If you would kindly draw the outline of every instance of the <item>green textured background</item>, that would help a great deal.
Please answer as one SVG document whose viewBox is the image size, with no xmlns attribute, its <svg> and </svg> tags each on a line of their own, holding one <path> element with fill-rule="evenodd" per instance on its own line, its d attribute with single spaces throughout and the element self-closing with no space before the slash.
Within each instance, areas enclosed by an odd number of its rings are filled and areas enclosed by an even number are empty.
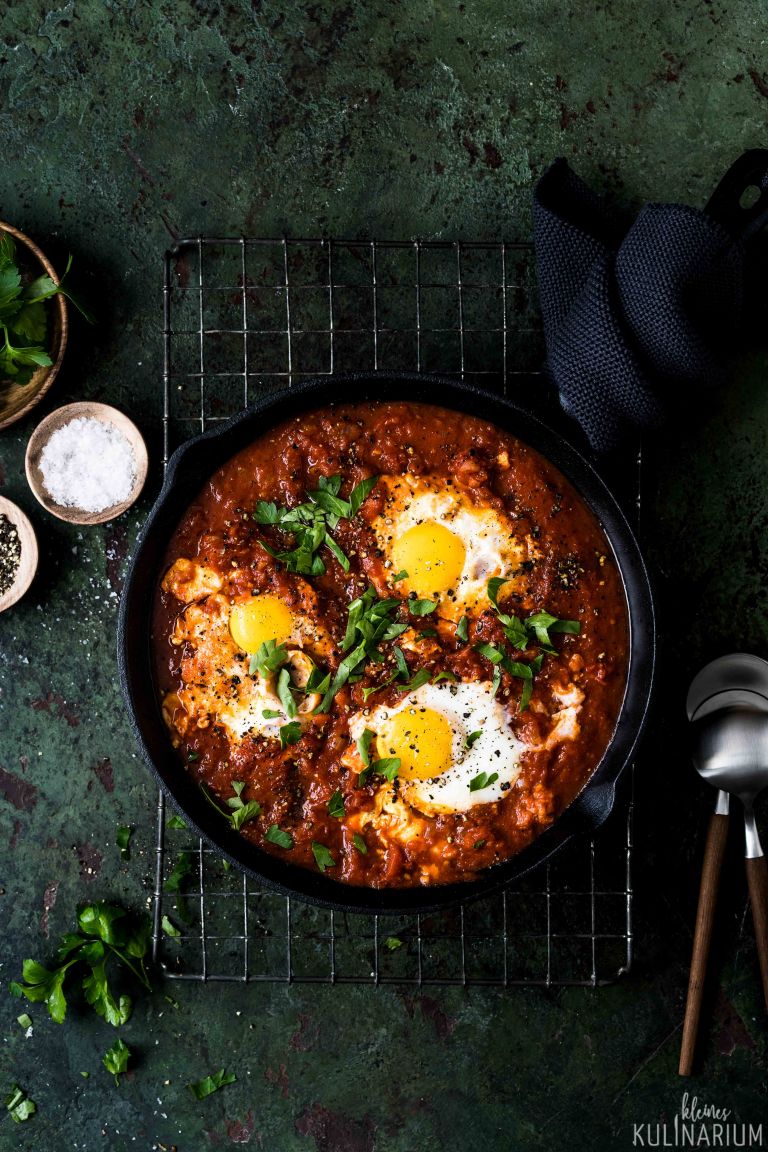
<svg viewBox="0 0 768 1152">
<path fill-rule="evenodd" d="M 612 200 L 631 207 L 651 198 L 703 203 L 724 168 L 743 148 L 764 145 L 768 97 L 766 9 L 752 0 L 586 4 L 539 2 L 313 4 L 72 0 L 58 9 L 23 0 L 0 8 L 0 216 L 31 233 L 60 263 L 69 250 L 100 319 L 93 332 L 77 324 L 65 368 L 51 396 L 30 418 L 0 435 L 0 490 L 32 513 L 43 549 L 40 576 L 26 601 L 0 619 L 0 977 L 16 976 L 24 955 L 48 956 L 80 899 L 107 895 L 137 906 L 152 871 L 155 793 L 133 750 L 116 685 L 114 622 L 125 559 L 156 487 L 157 472 L 139 507 L 113 525 L 79 532 L 46 517 L 33 501 L 23 475 L 23 447 L 39 416 L 65 400 L 89 397 L 120 403 L 148 428 L 159 413 L 159 267 L 163 248 L 183 234 L 329 234 L 368 237 L 529 238 L 531 182 L 560 153 Z M 765 356 L 748 350 L 731 384 L 663 436 L 645 508 L 650 557 L 656 569 L 664 642 L 658 711 L 638 787 L 636 965 L 630 979 L 601 991 L 436 991 L 416 996 L 395 990 L 173 986 L 174 1008 L 159 993 L 141 998 L 124 1037 L 137 1054 L 134 1072 L 117 1089 L 99 1063 L 113 1031 L 79 1011 L 57 1028 L 33 1005 L 34 1034 L 27 1040 L 16 1023 L 19 1003 L 1 999 L 0 1087 L 17 1080 L 37 1102 L 38 1114 L 23 1127 L 0 1118 L 0 1147 L 38 1150 L 172 1147 L 186 1151 L 243 1144 L 289 1152 L 400 1152 L 466 1149 L 631 1148 L 633 1122 L 669 1121 L 681 1103 L 676 1063 L 703 827 L 710 800 L 690 777 L 679 721 L 687 676 L 704 658 L 739 645 L 767 654 L 766 456 L 768 420 Z M 688 1086 L 700 1096 L 755 1124 L 766 1109 L 766 1039 L 741 871 L 735 859 L 725 890 L 720 973 L 704 1073 Z M 238 1083 L 199 1105 L 184 1084 L 223 1064 L 238 1071 Z M 122 866 L 112 840 L 117 823 L 136 824 L 132 863 Z"/>
</svg>

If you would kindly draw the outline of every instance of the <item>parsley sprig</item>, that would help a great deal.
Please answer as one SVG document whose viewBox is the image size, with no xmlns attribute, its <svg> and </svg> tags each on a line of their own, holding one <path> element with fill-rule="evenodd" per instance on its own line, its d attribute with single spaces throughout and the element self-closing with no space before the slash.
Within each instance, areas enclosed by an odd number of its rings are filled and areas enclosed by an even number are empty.
<svg viewBox="0 0 768 1152">
<path fill-rule="evenodd" d="M 247 802 L 243 800 L 242 793 L 245 787 L 245 781 L 232 781 L 232 787 L 235 795 L 226 799 L 226 806 L 232 810 L 228 812 L 219 805 L 208 790 L 201 785 L 201 790 L 206 799 L 231 825 L 234 830 L 239 831 L 245 823 L 259 816 L 261 812 L 261 806 L 257 801 L 253 800 Z M 170 877 L 165 886 L 165 891 L 178 890 L 169 888 Z"/>
<path fill-rule="evenodd" d="M 22 970 L 22 982 L 12 981 L 9 987 L 13 995 L 26 997 L 30 1002 L 44 1002 L 52 1019 L 59 1024 L 64 1021 L 67 1009 L 65 982 L 77 974 L 86 1000 L 106 1021 L 116 1027 L 125 1023 L 131 1015 L 132 1001 L 129 995 L 115 993 L 109 983 L 108 962 L 112 957 L 132 973 L 147 989 L 151 988 L 145 965 L 151 934 L 151 926 L 148 920 L 129 917 L 124 910 L 116 905 L 101 902 L 84 906 L 78 914 L 78 931 L 64 934 L 58 951 L 59 965 L 50 969 L 32 959 L 24 960 Z"/>
<path fill-rule="evenodd" d="M 353 519 L 377 482 L 378 476 L 369 477 L 355 486 L 346 500 L 339 496 L 343 477 L 337 475 L 329 477 L 320 477 L 316 491 L 307 492 L 307 501 L 292 508 L 261 500 L 257 504 L 252 518 L 260 525 L 276 527 L 293 536 L 293 547 L 289 549 L 275 549 L 264 541 L 258 541 L 268 553 L 286 566 L 288 571 L 306 575 L 322 575 L 326 570 L 325 562 L 319 553 L 323 547 L 327 548 L 346 572 L 350 569 L 349 560 L 331 534 L 341 519 Z"/>
</svg>

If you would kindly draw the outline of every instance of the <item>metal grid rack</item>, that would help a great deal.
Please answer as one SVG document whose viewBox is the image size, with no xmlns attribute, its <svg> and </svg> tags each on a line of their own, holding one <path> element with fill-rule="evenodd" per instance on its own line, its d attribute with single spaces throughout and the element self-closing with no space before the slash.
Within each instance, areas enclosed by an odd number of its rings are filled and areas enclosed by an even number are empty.
<svg viewBox="0 0 768 1152">
<path fill-rule="evenodd" d="M 544 358 L 531 245 L 481 242 L 201 239 L 180 241 L 166 256 L 164 282 L 164 461 L 181 441 L 232 415 L 262 395 L 330 372 L 408 369 L 457 376 L 514 397 L 517 376 L 529 382 Z M 171 979 L 214 981 L 513 986 L 603 985 L 629 970 L 632 959 L 632 776 L 630 772 L 609 823 L 596 837 L 577 840 L 540 869 L 500 892 L 443 913 L 402 917 L 361 915 L 319 909 L 269 891 L 236 872 L 204 844 L 168 824 L 163 794 L 159 794 L 153 956 Z M 544 378 L 537 374 L 537 394 L 519 399 L 556 419 L 556 407 Z M 182 895 L 166 893 L 163 886 L 182 851 L 190 867 Z M 631 499 L 639 500 L 638 477 L 632 469 L 619 478 Z"/>
</svg>

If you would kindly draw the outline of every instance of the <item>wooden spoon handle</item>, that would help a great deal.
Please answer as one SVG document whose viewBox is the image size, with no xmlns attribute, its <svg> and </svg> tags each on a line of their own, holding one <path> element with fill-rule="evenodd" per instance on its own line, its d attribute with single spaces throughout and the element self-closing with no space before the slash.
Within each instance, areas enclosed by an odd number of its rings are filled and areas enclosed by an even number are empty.
<svg viewBox="0 0 768 1152">
<path fill-rule="evenodd" d="M 700 1016 L 703 992 L 721 870 L 728 833 L 729 818 L 727 814 L 714 813 L 710 819 L 706 842 L 699 897 L 680 1058 L 679 1073 L 683 1077 L 691 1074 L 693 1063 Z"/>
<path fill-rule="evenodd" d="M 746 867 L 756 940 L 758 954 L 760 965 L 765 1002 L 768 1008 L 768 867 L 764 856 L 746 859 Z"/>
</svg>

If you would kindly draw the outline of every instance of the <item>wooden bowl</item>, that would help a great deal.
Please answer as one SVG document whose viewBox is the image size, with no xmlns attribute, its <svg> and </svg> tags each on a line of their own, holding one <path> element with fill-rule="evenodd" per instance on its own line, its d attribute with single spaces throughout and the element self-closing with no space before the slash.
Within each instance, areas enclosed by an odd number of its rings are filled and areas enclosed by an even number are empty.
<svg viewBox="0 0 768 1152">
<path fill-rule="evenodd" d="M 0 513 L 13 523 L 18 534 L 21 548 L 20 561 L 12 584 L 0 597 L 0 613 L 15 604 L 27 591 L 36 573 L 38 562 L 38 546 L 34 530 L 30 521 L 24 512 L 16 505 L 0 495 Z"/>
<path fill-rule="evenodd" d="M 37 404 L 51 387 L 59 371 L 67 344 L 68 326 L 68 316 L 66 298 L 62 295 L 56 295 L 49 300 L 48 351 L 53 361 L 52 365 L 37 368 L 28 382 L 22 385 L 9 380 L 0 382 L 0 430 L 19 420 Z M 0 220 L 0 230 L 10 234 L 30 259 L 49 275 L 56 284 L 60 282 L 55 270 L 41 249 L 27 235 Z"/>
<path fill-rule="evenodd" d="M 92 525 L 102 523 L 118 517 L 134 503 L 140 494 L 146 479 L 148 467 L 147 449 L 143 437 L 133 422 L 116 408 L 96 402 L 78 402 L 63 406 L 51 413 L 37 426 L 28 443 L 25 459 L 26 476 L 33 493 L 41 505 L 54 516 L 66 522 L 82 525 Z M 53 432 L 77 418 L 95 419 L 115 427 L 128 439 L 135 457 L 137 475 L 132 491 L 127 499 L 116 505 L 98 512 L 94 512 L 57 504 L 50 496 L 45 487 L 40 467 L 40 456 Z"/>
</svg>

